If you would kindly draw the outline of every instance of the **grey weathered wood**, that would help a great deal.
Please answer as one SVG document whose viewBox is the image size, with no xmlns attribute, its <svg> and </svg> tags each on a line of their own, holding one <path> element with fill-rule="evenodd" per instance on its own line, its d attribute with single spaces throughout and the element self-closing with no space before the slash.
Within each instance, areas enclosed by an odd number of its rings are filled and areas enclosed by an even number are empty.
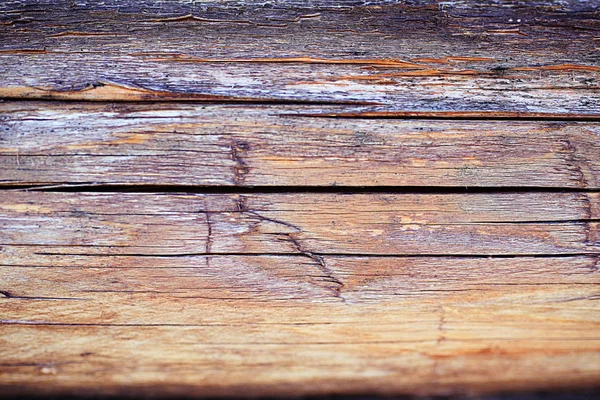
<svg viewBox="0 0 600 400">
<path fill-rule="evenodd" d="M 0 68 L 4 69 L 0 96 L 14 98 L 94 99 L 98 100 L 157 99 L 341 102 L 367 103 L 380 110 L 441 112 L 447 114 L 500 112 L 523 113 L 600 115 L 597 75 L 600 68 L 596 50 L 599 26 L 594 2 L 539 2 L 523 7 L 492 2 L 480 4 L 422 1 L 409 3 L 383 2 L 360 6 L 360 2 L 345 2 L 334 8 L 332 2 L 303 2 L 281 3 L 273 7 L 243 3 L 193 3 L 181 2 L 153 4 L 124 1 L 78 5 L 66 1 L 50 8 L 27 1 L 3 3 L 4 13 L 0 27 Z"/>
</svg>

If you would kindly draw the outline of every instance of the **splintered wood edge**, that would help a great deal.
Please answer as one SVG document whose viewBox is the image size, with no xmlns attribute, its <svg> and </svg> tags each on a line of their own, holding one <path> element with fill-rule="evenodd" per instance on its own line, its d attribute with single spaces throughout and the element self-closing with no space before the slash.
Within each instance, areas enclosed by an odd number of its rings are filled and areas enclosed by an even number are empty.
<svg viewBox="0 0 600 400">
<path fill-rule="evenodd" d="M 148 102 L 158 102 L 165 101 L 172 102 L 183 101 L 231 103 L 302 104 L 318 103 L 328 105 L 383 106 L 375 101 L 327 100 L 320 101 L 314 100 L 289 99 L 276 97 L 243 97 L 194 93 L 179 93 L 167 91 L 160 91 L 110 83 L 99 82 L 95 85 L 78 90 L 66 91 L 29 87 L 0 87 L 0 97 L 9 100 L 44 100 L 104 102 L 108 101 L 125 102 L 143 101 Z M 407 118 L 465 120 L 510 120 L 587 121 L 600 122 L 600 113 L 568 113 L 521 111 L 437 111 L 419 110 L 403 111 L 399 110 L 387 111 L 365 111 L 311 112 L 284 112 L 280 116 L 297 117 L 334 118 L 400 119 Z"/>
<path fill-rule="evenodd" d="M 132 101 L 194 101 L 217 102 L 244 102 L 261 101 L 260 99 L 202 94 L 181 94 L 170 92 L 159 91 L 109 83 L 98 82 L 95 86 L 91 86 L 80 90 L 66 91 L 29 87 L 0 87 L 0 98 L 11 99 L 63 100 L 78 101 L 121 101 L 125 102 Z"/>
</svg>

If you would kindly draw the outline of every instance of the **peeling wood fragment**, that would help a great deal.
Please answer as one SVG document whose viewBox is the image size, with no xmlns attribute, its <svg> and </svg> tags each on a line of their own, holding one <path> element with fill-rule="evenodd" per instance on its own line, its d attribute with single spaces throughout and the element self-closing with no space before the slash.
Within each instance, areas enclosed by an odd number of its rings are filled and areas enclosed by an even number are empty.
<svg viewBox="0 0 600 400">
<path fill-rule="evenodd" d="M 187 101 L 191 100 L 200 101 L 257 101 L 257 99 L 243 98 L 232 98 L 225 96 L 198 94 L 190 94 L 159 91 L 125 85 L 118 84 L 99 81 L 79 90 L 63 91 L 59 91 L 46 88 L 20 87 L 0 88 L 0 97 L 8 99 L 40 99 L 63 100 L 94 101 L 108 101 L 112 100 L 125 101 L 154 101 L 158 100 L 177 101 Z"/>
</svg>

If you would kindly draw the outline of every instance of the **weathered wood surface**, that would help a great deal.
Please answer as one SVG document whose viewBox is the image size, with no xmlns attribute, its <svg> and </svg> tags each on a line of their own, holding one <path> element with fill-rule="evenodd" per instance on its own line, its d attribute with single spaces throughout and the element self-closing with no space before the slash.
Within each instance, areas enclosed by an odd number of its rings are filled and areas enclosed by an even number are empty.
<svg viewBox="0 0 600 400">
<path fill-rule="evenodd" d="M 374 0 L 289 0 L 277 2 L 108 0 L 101 2 L 54 0 L 8 0 L 0 4 L 0 395 L 87 394 L 210 396 L 275 396 L 349 394 L 456 394 L 598 386 L 600 381 L 600 88 L 599 1 L 455 2 Z"/>
<path fill-rule="evenodd" d="M 19 357 L 8 355 L 3 361 L 3 390 L 21 393 L 106 393 L 200 395 L 297 393 L 308 394 L 337 393 L 450 393 L 474 391 L 541 388 L 552 389 L 597 384 L 600 341 L 597 337 L 583 337 L 579 331 L 593 332 L 599 323 L 587 317 L 593 310 L 585 306 L 586 301 L 532 306 L 510 300 L 505 306 L 516 311 L 446 307 L 409 302 L 379 305 L 373 308 L 341 306 L 322 308 L 313 305 L 314 314 L 282 307 L 281 312 L 249 309 L 232 324 L 226 318 L 216 325 L 179 326 L 131 324 L 127 325 L 52 325 L 4 324 L 2 340 L 9 346 L 20 349 Z M 195 315 L 202 313 L 234 315 L 239 308 L 216 309 L 211 305 L 203 307 L 193 303 L 189 307 L 163 302 L 142 305 L 156 307 L 167 304 L 166 312 L 172 314 Z M 332 313 L 347 316 L 344 322 L 330 322 Z M 70 313 L 79 312 L 82 302 L 76 302 Z M 522 329 L 522 325 L 533 325 L 532 330 Z M 544 335 L 548 332 L 557 332 L 550 337 Z M 321 318 L 329 322 L 312 322 Z"/>
<path fill-rule="evenodd" d="M 73 301 L 22 299 L 3 300 L 10 315 L 17 314 L 23 319 L 4 321 L 2 327 L 4 348 L 17 349 L 3 352 L 3 389 L 22 392 L 149 393 L 174 393 L 187 395 L 301 393 L 443 393 L 533 388 L 552 388 L 597 384 L 600 343 L 597 333 L 598 315 L 590 289 L 562 287 L 514 287 L 510 290 L 455 296 L 425 294 L 406 298 L 400 296 L 373 304 L 298 304 L 291 300 L 252 305 L 242 301 L 229 304 L 220 300 L 178 299 L 165 295 L 102 295 L 102 299 Z"/>
<path fill-rule="evenodd" d="M 321 393 L 441 393 L 593 385 L 600 377 L 600 338 L 597 334 L 598 265 L 600 252 L 596 221 L 600 212 L 597 193 L 391 194 L 198 194 L 176 195 L 140 193 L 55 193 L 14 191 L 3 193 L 1 209 L 1 261 L 3 387 L 14 392 L 77 393 L 82 390 L 98 393 L 228 394 Z M 100 387 L 92 384 L 92 379 L 108 382 Z"/>
<path fill-rule="evenodd" d="M 206 2 L 142 2 L 120 1 L 98 3 L 61 1 L 45 5 L 30 1 L 11 1 L 0 4 L 0 68 L 3 72 L 0 87 L 1 97 L 94 100 L 164 100 L 340 102 L 372 105 L 373 109 L 400 112 L 428 112 L 443 116 L 464 115 L 574 115 L 600 117 L 598 35 L 597 1 L 537 2 L 522 6 L 493 1 L 472 3 L 424 1 L 412 2 L 328 2 L 303 1 L 276 3 L 270 6 L 241 2 L 222 3 Z"/>
<path fill-rule="evenodd" d="M 0 220 L 5 229 L 0 234 L 0 245 L 34 246 L 35 251 L 87 254 L 154 254 L 158 255 L 246 253 L 299 254 L 316 259 L 318 254 L 375 254 L 398 255 L 448 254 L 463 255 L 534 255 L 596 253 L 600 248 L 598 193 L 541 193 L 477 195 L 399 195 L 389 194 L 367 195 L 298 194 L 248 195 L 189 195 L 173 196 L 142 194 L 14 193 L 2 195 Z"/>
<path fill-rule="evenodd" d="M 300 117 L 294 116 L 328 109 L 323 107 L 171 104 L 91 104 L 19 102 L 1 104 L 0 184 L 11 185 L 96 184 L 133 185 L 268 186 L 416 186 L 600 188 L 600 122 L 528 121 L 459 121 L 348 119 Z"/>
</svg>

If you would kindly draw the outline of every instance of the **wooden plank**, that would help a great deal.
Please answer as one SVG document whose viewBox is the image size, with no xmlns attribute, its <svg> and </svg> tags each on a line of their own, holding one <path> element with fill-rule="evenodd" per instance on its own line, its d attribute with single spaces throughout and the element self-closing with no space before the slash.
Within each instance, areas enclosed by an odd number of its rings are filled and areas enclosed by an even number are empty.
<svg viewBox="0 0 600 400">
<path fill-rule="evenodd" d="M 120 1 L 75 5 L 66 0 L 45 8 L 37 1 L 3 2 L 0 29 L 0 68 L 4 71 L 0 89 L 1 97 L 94 100 L 159 100 L 337 102 L 372 105 L 377 110 L 432 112 L 447 116 L 528 115 L 599 117 L 597 35 L 600 25 L 594 4 L 582 1 L 561 2 L 541 1 L 523 7 L 487 2 L 439 3 L 435 1 L 362 3 L 358 2 L 341 3 L 302 1 L 281 7 L 265 7 L 246 3 L 172 2 L 157 7 L 149 2 Z"/>
<path fill-rule="evenodd" d="M 141 299 L 155 295 L 183 299 L 197 298 L 198 302 L 214 300 L 224 301 L 228 304 L 276 301 L 303 302 L 322 302 L 342 300 L 349 303 L 364 303 L 385 301 L 395 297 L 410 298 L 429 296 L 442 296 L 450 298 L 462 292 L 501 293 L 514 290 L 519 286 L 531 286 L 535 290 L 552 285 L 584 289 L 586 284 L 592 289 L 597 289 L 600 279 L 596 273 L 598 256 L 493 258 L 337 256 L 321 256 L 328 273 L 315 261 L 302 256 L 189 256 L 171 257 L 149 256 L 116 256 L 46 255 L 8 246 L 4 251 L 4 265 L 0 267 L 3 296 L 8 299 L 37 300 L 65 299 L 102 300 L 108 295 L 127 298 L 131 295 Z"/>
<path fill-rule="evenodd" d="M 319 262 L 318 254 L 442 255 L 538 255 L 596 253 L 600 247 L 598 215 L 598 193 L 528 193 L 432 195 L 368 194 L 299 194 L 189 195 L 49 193 L 6 192 L 0 205 L 0 222 L 5 228 L 0 234 L 0 245 L 30 246 L 31 250 L 50 253 L 93 254 L 152 254 L 156 255 L 245 253 L 300 254 Z"/>
<path fill-rule="evenodd" d="M 374 293 L 367 288 L 356 291 L 342 289 L 340 297 L 334 294 L 323 295 L 324 290 L 317 287 L 315 295 L 291 296 L 282 289 L 277 300 L 268 296 L 263 300 L 249 294 L 246 298 L 231 296 L 215 297 L 198 290 L 195 296 L 179 296 L 169 293 L 103 292 L 98 295 L 75 293 L 70 297 L 59 298 L 39 297 L 2 297 L 3 311 L 2 324 L 36 326 L 201 326 L 308 325 L 339 325 L 339 329 L 353 330 L 352 324 L 369 326 L 374 324 L 393 325 L 388 329 L 404 329 L 404 323 L 413 331 L 437 335 L 437 328 L 418 326 L 425 316 L 434 312 L 437 327 L 440 306 L 447 306 L 459 313 L 489 314 L 480 327 L 489 338 L 518 336 L 531 339 L 536 337 L 562 337 L 574 339 L 597 338 L 598 313 L 595 302 L 598 298 L 598 284 L 569 284 L 537 285 L 534 280 L 531 285 L 482 285 L 485 290 L 404 290 L 405 295 L 382 292 Z M 514 322 L 514 332 L 496 333 L 491 319 L 502 316 Z M 539 319 L 555 320 L 555 326 L 559 326 L 557 333 L 553 333 L 552 328 L 542 324 L 533 329 Z M 468 330 L 469 326 L 463 326 L 460 330 Z M 513 265 L 519 265 L 518 259 Z"/>
<path fill-rule="evenodd" d="M 191 104 L 89 104 L 22 102 L 0 104 L 2 122 L 0 148 L 0 185 L 70 184 L 246 186 L 416 186 L 600 188 L 600 123 L 558 122 L 389 120 L 345 119 L 297 117 L 289 114 L 339 111 L 344 109 L 322 107 L 197 105 Z"/>
<path fill-rule="evenodd" d="M 298 0 L 257 4 L 242 0 L 73 2 L 69 0 L 9 0 L 0 5 L 0 395 L 257 396 L 357 394 L 442 395 L 597 386 L 600 381 L 600 274 L 600 102 L 597 3 L 583 0 L 536 0 L 521 4 L 494 1 Z"/>
<path fill-rule="evenodd" d="M 11 291 L 1 301 L 0 345 L 2 393 L 72 393 L 110 394 L 143 393 L 223 395 L 270 395 L 291 391 L 298 394 L 349 393 L 357 392 L 439 394 L 492 391 L 507 388 L 531 389 L 594 385 L 600 376 L 600 338 L 597 332 L 600 316 L 594 304 L 598 297 L 598 257 L 491 258 L 430 258 L 324 257 L 345 285 L 337 294 L 327 290 L 323 281 L 308 279 L 319 270 L 307 264 L 305 257 L 231 256 L 195 257 L 48 256 L 7 246 L 20 265 L 0 268 L 1 280 Z M 213 297 L 210 286 L 222 293 L 220 298 Z"/>
<path fill-rule="evenodd" d="M 125 394 L 208 395 L 265 395 L 290 392 L 308 394 L 369 392 L 380 394 L 403 393 L 429 393 L 446 394 L 464 392 L 467 387 L 474 393 L 502 389 L 508 384 L 517 389 L 543 388 L 547 390 L 577 386 L 593 386 L 597 380 L 599 340 L 546 340 L 542 339 L 477 341 L 448 339 L 437 345 L 435 339 L 424 338 L 421 342 L 403 343 L 401 339 L 392 343 L 356 344 L 351 333 L 338 343 L 308 344 L 221 344 L 202 344 L 205 328 L 49 327 L 2 327 L 3 339 L 7 344 L 22 346 L 21 338 L 35 339 L 40 347 L 25 344 L 29 362 L 6 362 L 3 393 L 54 393 Z M 552 356 L 556 363 L 547 363 L 549 346 L 553 346 Z M 227 339 L 232 329 L 222 330 L 221 340 Z M 571 365 L 582 365 L 574 373 Z M 248 332 L 249 336 L 259 336 L 259 332 Z M 278 331 L 272 327 L 264 332 Z M 97 385 L 98 379 L 102 379 L 103 385 Z M 170 384 L 156 384 L 163 380 Z M 41 354 L 39 348 L 48 349 Z"/>
</svg>

